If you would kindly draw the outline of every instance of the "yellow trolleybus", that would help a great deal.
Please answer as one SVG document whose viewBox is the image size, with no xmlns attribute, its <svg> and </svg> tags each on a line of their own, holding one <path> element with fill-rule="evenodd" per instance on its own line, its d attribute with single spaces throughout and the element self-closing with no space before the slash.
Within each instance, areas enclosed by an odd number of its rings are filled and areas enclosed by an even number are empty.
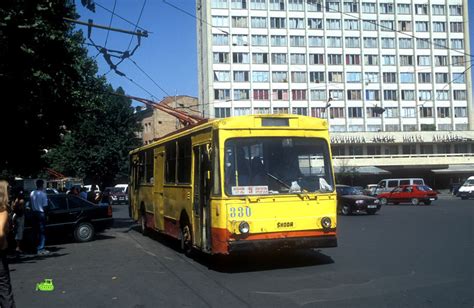
<svg viewBox="0 0 474 308">
<path fill-rule="evenodd" d="M 130 152 L 131 173 L 129 194 L 131 217 L 140 222 L 142 231 L 153 230 L 164 233 L 181 241 L 181 246 L 185 253 L 195 249 L 211 254 L 228 254 L 233 252 L 256 249 L 305 248 L 337 247 L 336 229 L 337 225 L 336 201 L 327 122 L 321 119 L 294 115 L 251 115 L 212 120 L 202 124 L 179 131 Z"/>
</svg>

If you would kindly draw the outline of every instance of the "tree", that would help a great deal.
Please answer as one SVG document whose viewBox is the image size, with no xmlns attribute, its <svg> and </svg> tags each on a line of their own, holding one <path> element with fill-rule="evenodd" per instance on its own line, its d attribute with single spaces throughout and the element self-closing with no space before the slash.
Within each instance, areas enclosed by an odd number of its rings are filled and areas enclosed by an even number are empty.
<svg viewBox="0 0 474 308">
<path fill-rule="evenodd" d="M 80 113 L 78 123 L 66 134 L 62 143 L 48 152 L 46 157 L 52 168 L 64 174 L 85 178 L 87 181 L 101 185 L 102 187 L 109 186 L 115 182 L 117 178 L 124 178 L 128 173 L 128 152 L 140 145 L 140 140 L 135 136 L 140 127 L 134 116 L 130 100 L 122 96 L 112 95 L 108 93 L 124 94 L 123 89 L 119 88 L 115 91 L 104 82 L 103 86 L 104 90 L 96 95 L 94 102 L 84 106 Z"/>
<path fill-rule="evenodd" d="M 81 102 L 82 88 L 86 78 L 84 72 L 96 70 L 94 62 L 87 57 L 87 51 L 82 47 L 83 38 L 81 33 L 73 32 L 73 27 L 64 21 L 63 17 L 76 18 L 73 2 L 62 0 L 5 0 L 0 7 L 0 82 L 3 86 L 2 109 L 0 123 L 0 128 L 3 134 L 2 151 L 0 151 L 0 170 L 9 170 L 13 173 L 26 175 L 35 173 L 45 165 L 41 157 L 50 146 L 58 143 L 62 132 L 75 122 L 75 115 Z"/>
</svg>

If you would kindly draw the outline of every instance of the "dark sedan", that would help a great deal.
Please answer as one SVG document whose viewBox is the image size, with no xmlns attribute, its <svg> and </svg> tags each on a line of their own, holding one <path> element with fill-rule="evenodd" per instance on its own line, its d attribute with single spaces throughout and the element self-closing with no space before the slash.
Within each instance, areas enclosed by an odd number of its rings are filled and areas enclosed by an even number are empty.
<svg viewBox="0 0 474 308">
<path fill-rule="evenodd" d="M 98 206 L 88 201 L 73 195 L 59 194 L 48 195 L 48 207 L 45 208 L 46 218 L 46 233 L 52 235 L 72 234 L 77 242 L 83 242 L 91 241 L 94 237 L 96 232 L 100 232 L 110 227 L 113 221 L 112 214 L 112 210 L 111 206 Z M 25 226 L 25 231 L 31 231 L 33 224 L 33 219 L 29 201 L 27 201 L 27 206 Z"/>
<path fill-rule="evenodd" d="M 350 215 L 357 212 L 365 212 L 370 215 L 374 214 L 379 210 L 381 206 L 377 198 L 370 196 L 364 195 L 363 191 L 355 187 L 344 185 L 336 185 L 338 212 L 344 215 Z"/>
<path fill-rule="evenodd" d="M 107 202 L 112 205 L 117 205 L 122 204 L 127 205 L 128 203 L 128 194 L 124 192 L 122 188 L 116 187 L 107 187 L 104 191 L 102 195 L 102 203 L 107 203 Z"/>
</svg>

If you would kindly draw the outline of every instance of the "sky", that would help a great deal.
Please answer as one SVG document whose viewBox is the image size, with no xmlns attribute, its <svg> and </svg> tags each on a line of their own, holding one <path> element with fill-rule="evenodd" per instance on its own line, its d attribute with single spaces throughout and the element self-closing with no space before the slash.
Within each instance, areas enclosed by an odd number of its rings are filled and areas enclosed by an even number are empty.
<svg viewBox="0 0 474 308">
<path fill-rule="evenodd" d="M 96 6 L 95 14 L 81 6 L 80 0 L 75 0 L 78 12 L 82 21 L 92 19 L 93 23 L 133 31 L 135 23 L 150 32 L 148 37 L 141 40 L 141 44 L 131 58 L 136 64 L 129 60 L 125 60 L 116 68 L 125 74 L 129 79 L 119 76 L 112 71 L 101 55 L 97 56 L 98 52 L 94 47 L 89 47 L 89 56 L 96 57 L 99 68 L 99 74 L 106 74 L 107 80 L 115 87 L 121 86 L 130 95 L 156 100 L 160 100 L 166 96 L 181 95 L 198 96 L 196 25 L 196 18 L 190 15 L 195 15 L 195 0 L 95 0 Z M 131 50 L 138 44 L 135 36 L 130 46 L 131 35 L 93 28 L 91 33 L 91 37 L 95 44 L 119 51 Z M 469 0 L 469 20 L 471 53 L 474 54 L 474 0 Z M 76 27 L 87 33 L 87 27 L 79 25 Z M 111 23 L 111 10 L 120 17 L 114 16 Z M 189 13 L 182 12 L 173 5 Z M 473 70 L 470 71 L 474 81 Z M 466 60 L 474 60 L 474 57 Z"/>
</svg>

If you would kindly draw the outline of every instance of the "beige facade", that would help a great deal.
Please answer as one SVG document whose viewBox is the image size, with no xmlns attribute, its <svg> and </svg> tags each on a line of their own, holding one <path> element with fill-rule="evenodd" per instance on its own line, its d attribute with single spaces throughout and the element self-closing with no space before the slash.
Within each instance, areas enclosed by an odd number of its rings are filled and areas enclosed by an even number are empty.
<svg viewBox="0 0 474 308">
<path fill-rule="evenodd" d="M 183 126 L 176 117 L 170 115 L 163 111 L 149 107 L 145 109 L 137 112 L 137 116 L 142 124 L 143 130 L 139 137 L 141 138 L 144 145 L 152 142 L 174 131 L 183 127 Z M 163 99 L 159 104 L 166 105 L 193 115 L 200 115 L 199 111 L 197 110 L 198 106 L 197 98 L 188 96 L 171 96 Z"/>
</svg>

